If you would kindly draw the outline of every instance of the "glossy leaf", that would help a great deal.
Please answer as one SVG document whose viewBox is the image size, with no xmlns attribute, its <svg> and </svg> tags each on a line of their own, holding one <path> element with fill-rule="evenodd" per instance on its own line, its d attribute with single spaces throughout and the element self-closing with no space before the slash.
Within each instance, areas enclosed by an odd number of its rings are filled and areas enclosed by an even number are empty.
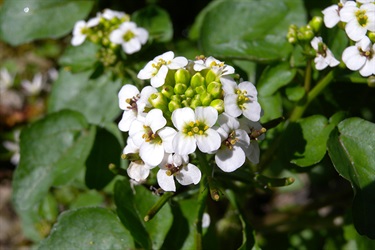
<svg viewBox="0 0 375 250">
<path fill-rule="evenodd" d="M 365 235 L 372 239 L 375 239 L 375 217 L 374 213 L 375 209 L 375 156 L 374 152 L 375 146 L 375 124 L 359 118 L 349 118 L 340 123 L 337 130 L 333 131 L 330 137 L 328 145 L 328 149 L 330 157 L 337 171 L 346 179 L 350 181 L 355 191 L 355 196 L 353 202 L 353 221 L 357 230 L 361 235 Z"/>
<path fill-rule="evenodd" d="M 95 129 L 90 127 L 82 115 L 76 112 L 70 111 L 61 111 L 47 116 L 28 127 L 23 130 L 21 136 L 21 161 L 15 172 L 13 180 L 13 203 L 15 208 L 20 215 L 24 223 L 28 224 L 35 220 L 35 208 L 46 195 L 50 187 L 54 185 L 61 185 L 70 181 L 84 168 L 84 163 L 88 155 L 94 139 L 95 133 Z"/>
<path fill-rule="evenodd" d="M 201 43 L 202 47 L 206 54 L 215 56 L 219 55 L 221 56 L 253 60 L 262 62 L 278 60 L 286 58 L 291 51 L 292 47 L 285 38 L 285 34 L 290 24 L 302 25 L 305 21 L 306 15 L 304 10 L 302 1 L 290 0 L 278 1 L 280 0 L 264 1 L 241 0 L 243 1 L 221 1 L 214 6 L 210 6 L 203 19 L 200 31 Z"/>
<path fill-rule="evenodd" d="M 30 0 L 26 1 L 20 0 L 5 0 L 0 12 L 0 38 L 12 45 L 19 45 L 36 39 L 47 38 L 59 38 L 71 32 L 76 21 L 86 18 L 93 6 L 94 1 L 90 0 L 83 1 L 69 0 Z"/>
<path fill-rule="evenodd" d="M 121 137 L 120 132 L 115 124 L 110 123 L 104 128 L 98 128 L 96 135 L 94 144 L 86 162 L 86 169 L 85 182 L 88 188 L 91 188 L 99 190 L 104 188 L 114 177 L 114 175 L 109 169 L 109 165 L 113 164 L 120 167 L 121 154 L 123 146 L 122 147 L 123 142 L 117 138 Z"/>
<path fill-rule="evenodd" d="M 281 63 L 274 66 L 268 66 L 263 72 L 257 84 L 258 94 L 262 97 L 270 96 L 274 94 L 277 90 L 286 85 L 292 81 L 296 73 L 296 69 L 290 68 L 289 63 Z"/>
<path fill-rule="evenodd" d="M 69 109 L 78 111 L 82 113 L 90 123 L 102 125 L 108 122 L 112 122 L 120 113 L 117 94 L 121 86 L 120 80 L 112 81 L 110 75 L 106 74 L 94 79 L 89 79 L 93 71 L 87 71 L 75 74 L 65 70 L 60 70 L 59 77 L 53 86 L 48 108 L 49 113 L 64 109 Z"/>
<path fill-rule="evenodd" d="M 70 210 L 61 214 L 57 222 L 54 226 L 49 237 L 42 242 L 39 248 L 40 250 L 47 249 L 118 249 L 134 249 L 132 239 L 129 232 L 125 229 L 116 215 L 107 209 L 96 207 L 92 207 L 88 208 L 83 208 L 75 210 Z"/>
<path fill-rule="evenodd" d="M 267 122 L 273 119 L 279 118 L 283 115 L 282 98 L 280 93 L 276 93 L 275 95 L 266 97 L 259 98 L 259 102 L 261 106 L 264 113 L 264 114 L 261 118 L 261 122 Z"/>
<path fill-rule="evenodd" d="M 100 47 L 100 46 L 91 42 L 86 42 L 79 46 L 70 46 L 66 49 L 64 53 L 59 59 L 59 64 L 65 67 L 73 72 L 77 72 L 86 70 L 93 69 L 97 61 L 97 53 Z"/>
</svg>

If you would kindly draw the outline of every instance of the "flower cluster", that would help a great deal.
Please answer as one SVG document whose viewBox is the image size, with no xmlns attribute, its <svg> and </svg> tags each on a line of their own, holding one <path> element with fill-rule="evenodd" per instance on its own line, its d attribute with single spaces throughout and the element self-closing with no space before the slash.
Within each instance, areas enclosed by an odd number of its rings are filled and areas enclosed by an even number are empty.
<svg viewBox="0 0 375 250">
<path fill-rule="evenodd" d="M 182 57 L 175 57 L 174 53 L 170 51 L 152 59 L 138 74 L 138 78 L 150 81 L 150 85 L 143 87 L 141 91 L 133 85 L 129 84 L 124 85 L 118 94 L 119 100 L 119 107 L 124 110 L 122 118 L 118 125 L 120 130 L 128 133 L 127 144 L 122 155 L 130 161 L 127 171 L 130 178 L 138 182 L 145 180 L 149 175 L 151 169 L 158 167 L 157 180 L 160 187 L 166 191 L 176 191 L 175 179 L 182 185 L 197 184 L 201 178 L 201 171 L 204 166 L 196 163 L 196 158 L 209 156 L 222 171 L 229 172 L 234 171 L 243 165 L 248 158 L 253 164 L 259 161 L 259 148 L 256 141 L 265 131 L 258 122 L 261 115 L 261 108 L 257 99 L 257 90 L 251 82 L 245 81 L 238 83 L 230 76 L 235 72 L 234 68 L 212 57 L 198 56 L 194 62 Z"/>
<path fill-rule="evenodd" d="M 342 55 L 342 59 L 346 65 L 351 70 L 356 71 L 358 70 L 361 75 L 365 77 L 375 74 L 375 41 L 374 37 L 375 27 L 375 5 L 374 0 L 362 0 L 352 1 L 340 0 L 340 3 L 331 6 L 323 10 L 325 25 L 329 28 L 336 26 L 341 21 L 345 26 L 345 32 L 350 39 L 356 43 L 356 44 L 345 49 Z"/>
<path fill-rule="evenodd" d="M 104 48 L 108 48 L 106 57 L 109 57 L 108 61 L 115 61 L 113 51 L 120 46 L 125 54 L 132 54 L 139 51 L 143 45 L 147 42 L 149 35 L 148 31 L 144 28 L 138 27 L 136 23 L 131 21 L 129 15 L 122 12 L 106 9 L 101 13 L 97 13 L 97 15 L 87 21 L 81 20 L 76 23 L 73 30 L 73 36 L 71 42 L 72 46 L 79 46 L 87 39 L 94 43 L 100 44 Z M 108 52 L 112 50 L 112 54 Z"/>
</svg>

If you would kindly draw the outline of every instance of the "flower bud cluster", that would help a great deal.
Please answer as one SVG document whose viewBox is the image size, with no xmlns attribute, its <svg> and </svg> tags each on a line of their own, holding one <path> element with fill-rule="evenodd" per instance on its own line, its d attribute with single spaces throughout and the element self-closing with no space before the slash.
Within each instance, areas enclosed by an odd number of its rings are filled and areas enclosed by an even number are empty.
<svg viewBox="0 0 375 250">
<path fill-rule="evenodd" d="M 116 52 L 120 46 L 125 54 L 132 54 L 140 50 L 142 45 L 143 45 L 147 42 L 149 34 L 145 28 L 137 27 L 136 23 L 130 21 L 130 15 L 123 12 L 110 10 L 111 9 L 106 9 L 102 12 L 98 12 L 96 16 L 87 21 L 81 20 L 76 23 L 73 30 L 73 36 L 71 42 L 72 46 L 80 46 L 86 39 L 96 44 L 99 44 L 102 48 L 100 52 L 102 61 L 106 65 L 110 65 L 116 62 L 117 59 Z"/>
<path fill-rule="evenodd" d="M 245 163 L 246 158 L 256 164 L 259 160 L 259 149 L 257 141 L 265 131 L 258 122 L 261 114 L 261 108 L 257 99 L 257 91 L 253 83 L 245 81 L 238 83 L 230 76 L 235 73 L 234 68 L 212 57 L 199 56 L 193 62 L 183 57 L 175 57 L 173 52 L 169 51 L 152 59 L 138 74 L 138 79 L 149 80 L 151 84 L 146 86 L 140 91 L 134 85 L 125 84 L 119 93 L 119 106 L 124 111 L 123 116 L 119 123 L 119 129 L 129 134 L 124 152 L 124 157 L 129 159 L 130 163 L 127 171 L 129 176 L 136 181 L 144 181 L 148 176 L 151 169 L 158 167 L 157 180 L 160 187 L 166 191 L 176 191 L 174 177 L 181 185 L 197 184 L 201 177 L 201 166 L 194 165 L 190 160 L 198 154 L 208 154 L 220 169 L 226 172 L 233 172 Z"/>
</svg>

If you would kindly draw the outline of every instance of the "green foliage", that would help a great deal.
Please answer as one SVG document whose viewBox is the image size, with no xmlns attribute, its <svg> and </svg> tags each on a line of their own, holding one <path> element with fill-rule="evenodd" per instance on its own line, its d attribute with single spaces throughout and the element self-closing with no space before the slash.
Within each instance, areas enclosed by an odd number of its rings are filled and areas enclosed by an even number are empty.
<svg viewBox="0 0 375 250">
<path fill-rule="evenodd" d="M 94 1 L 90 0 L 83 1 L 67 0 L 43 0 L 21 1 L 5 0 L 0 13 L 0 38 L 5 41 L 13 45 L 19 45 L 36 39 L 47 38 L 58 38 L 68 34 L 72 29 L 76 21 L 83 19 L 88 15 L 93 6 Z M 69 14 L 69 18 L 65 18 L 67 13 Z"/>
</svg>

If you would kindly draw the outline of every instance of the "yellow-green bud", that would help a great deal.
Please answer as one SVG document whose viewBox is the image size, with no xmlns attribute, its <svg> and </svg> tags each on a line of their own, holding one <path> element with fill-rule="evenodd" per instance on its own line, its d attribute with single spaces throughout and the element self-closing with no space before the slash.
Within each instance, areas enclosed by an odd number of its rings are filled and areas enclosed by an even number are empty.
<svg viewBox="0 0 375 250">
<path fill-rule="evenodd" d="M 203 106 L 207 106 L 210 105 L 211 101 L 213 100 L 212 95 L 206 92 L 205 92 L 201 94 L 200 95 L 200 99 L 202 103 Z"/>
<path fill-rule="evenodd" d="M 185 96 L 189 97 L 193 97 L 195 94 L 195 92 L 192 87 L 188 87 L 190 88 L 187 88 L 185 92 Z"/>
<path fill-rule="evenodd" d="M 173 97 L 172 95 L 170 99 L 178 102 L 181 102 L 181 97 L 178 95 L 173 95 Z"/>
<path fill-rule="evenodd" d="M 205 78 L 207 84 L 208 84 L 216 80 L 217 76 L 211 69 L 209 70 L 208 70 L 206 75 Z"/>
<path fill-rule="evenodd" d="M 195 92 L 199 94 L 205 93 L 206 91 L 205 87 L 203 86 L 199 86 L 195 88 Z"/>
<path fill-rule="evenodd" d="M 174 89 L 173 87 L 168 85 L 164 85 L 162 88 L 161 93 L 166 97 L 169 99 L 170 99 L 173 94 L 174 96 Z"/>
<path fill-rule="evenodd" d="M 187 107 L 191 106 L 190 105 L 190 103 L 191 99 L 186 99 L 181 102 L 182 106 Z"/>
<path fill-rule="evenodd" d="M 186 85 L 189 85 L 190 80 L 191 76 L 188 70 L 184 69 L 179 69 L 179 71 L 178 69 L 174 75 L 175 81 L 177 83 L 182 83 Z"/>
<path fill-rule="evenodd" d="M 181 83 L 176 83 L 175 87 L 174 88 L 174 93 L 177 94 L 184 94 L 187 89 L 187 86 L 185 84 Z"/>
<path fill-rule="evenodd" d="M 375 77 L 373 76 L 369 76 L 367 79 L 368 86 L 374 88 L 375 86 Z"/>
<path fill-rule="evenodd" d="M 202 103 L 200 99 L 193 99 L 191 102 L 190 106 L 193 110 L 194 109 L 199 106 L 202 106 Z"/>
<path fill-rule="evenodd" d="M 323 22 L 323 21 L 322 17 L 318 16 L 314 16 L 311 21 L 310 21 L 308 25 L 310 26 L 315 33 L 318 33 L 320 30 L 322 26 Z"/>
<path fill-rule="evenodd" d="M 180 108 L 181 108 L 181 103 L 177 101 L 173 100 L 169 102 L 168 107 L 169 111 L 172 112 L 177 109 Z"/>
<path fill-rule="evenodd" d="M 204 86 L 205 84 L 205 80 L 203 76 L 198 72 L 199 73 L 194 74 L 191 79 L 190 85 L 194 88 L 198 87 L 199 86 Z"/>
<path fill-rule="evenodd" d="M 213 98 L 219 98 L 221 95 L 222 91 L 222 87 L 221 83 L 215 82 L 211 82 L 207 87 L 207 92 L 211 94 Z"/>
<path fill-rule="evenodd" d="M 223 112 L 224 112 L 224 101 L 221 99 L 217 99 L 213 100 L 210 104 L 210 106 L 215 108 L 218 112 L 219 114 Z"/>
<path fill-rule="evenodd" d="M 167 107 L 167 102 L 166 98 L 163 94 L 159 93 L 154 93 L 150 95 L 149 100 L 150 104 L 155 108 L 160 108 L 158 109 L 165 110 Z"/>
<path fill-rule="evenodd" d="M 375 43 L 375 32 L 368 32 L 368 36 L 371 42 L 374 43 Z"/>
</svg>

